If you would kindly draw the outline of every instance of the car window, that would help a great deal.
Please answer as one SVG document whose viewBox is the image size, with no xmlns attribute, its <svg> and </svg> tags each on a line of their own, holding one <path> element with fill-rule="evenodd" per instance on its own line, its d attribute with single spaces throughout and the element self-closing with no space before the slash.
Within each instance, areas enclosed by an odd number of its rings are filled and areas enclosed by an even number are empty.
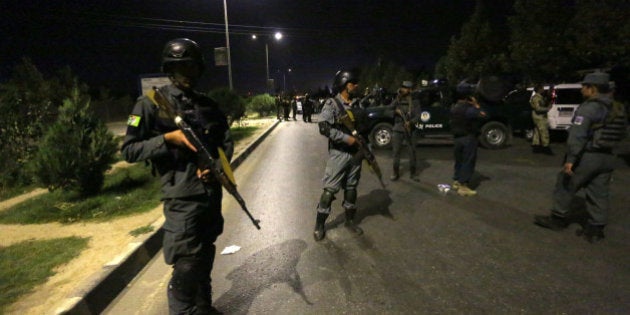
<svg viewBox="0 0 630 315">
<path fill-rule="evenodd" d="M 425 90 L 417 93 L 415 93 L 414 97 L 417 97 L 422 107 L 439 107 L 441 104 L 441 100 L 442 98 L 440 92 L 436 90 Z"/>
<path fill-rule="evenodd" d="M 505 104 L 509 106 L 514 106 L 519 105 L 528 104 L 532 94 L 532 92 L 527 90 L 516 90 L 518 91 L 513 91 L 508 94 L 505 99 Z"/>
<path fill-rule="evenodd" d="M 583 102 L 583 98 L 581 94 L 580 89 L 556 89 L 555 92 L 555 96 L 556 98 L 554 103 L 557 104 L 579 104 Z"/>
</svg>

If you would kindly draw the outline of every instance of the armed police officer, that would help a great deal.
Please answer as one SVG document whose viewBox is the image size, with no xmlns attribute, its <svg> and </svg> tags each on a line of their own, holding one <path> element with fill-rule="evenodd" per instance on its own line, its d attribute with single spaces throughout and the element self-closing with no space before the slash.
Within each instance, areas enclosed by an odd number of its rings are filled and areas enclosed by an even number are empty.
<svg viewBox="0 0 630 315">
<path fill-rule="evenodd" d="M 549 103 L 543 95 L 544 88 L 540 83 L 534 86 L 534 94 L 529 101 L 532 108 L 532 120 L 534 124 L 534 130 L 532 142 L 532 149 L 533 153 L 543 153 L 549 155 L 554 155 L 548 143 L 550 143 L 547 114 L 549 110 Z"/>
<path fill-rule="evenodd" d="M 199 166 L 195 148 L 164 110 L 157 107 L 159 103 L 149 96 L 142 96 L 138 100 L 129 118 L 127 133 L 122 148 L 122 154 L 128 162 L 150 160 L 153 168 L 160 177 L 165 220 L 164 227 L 163 251 L 166 263 L 174 267 L 167 291 L 170 314 L 210 314 L 218 312 L 212 305 L 211 275 L 216 249 L 214 243 L 223 230 L 224 220 L 221 213 L 222 187 L 218 182 L 208 178 L 208 166 Z M 166 98 L 171 108 L 186 120 L 201 136 L 218 160 L 218 148 L 222 149 L 230 160 L 233 153 L 233 144 L 226 118 L 213 100 L 193 90 L 205 67 L 203 55 L 197 43 L 189 39 L 180 38 L 168 42 L 163 49 L 162 60 L 162 71 L 168 75 L 172 83 L 159 89 L 160 94 Z"/>
<path fill-rule="evenodd" d="M 616 161 L 616 157 L 612 153 L 613 146 L 625 137 L 627 120 L 624 106 L 617 104 L 613 104 L 609 94 L 609 75 L 601 72 L 595 72 L 585 76 L 582 85 L 581 92 L 585 100 L 578 108 L 573 118 L 567 141 L 567 151 L 562 171 L 558 175 L 553 196 L 553 205 L 549 216 L 535 216 L 535 223 L 539 226 L 557 231 L 567 228 L 571 222 L 569 218 L 571 200 L 582 187 L 586 194 L 586 209 L 590 217 L 582 230 L 578 231 L 578 235 L 582 235 L 587 241 L 592 242 L 598 241 L 604 238 L 603 230 L 608 221 L 609 199 L 609 186 Z"/>
<path fill-rule="evenodd" d="M 357 209 L 356 203 L 357 199 L 357 188 L 361 174 L 361 160 L 352 159 L 359 150 L 357 140 L 346 126 L 340 123 L 340 118 L 345 115 L 351 109 L 352 99 L 358 91 L 358 78 L 353 71 L 342 70 L 337 72 L 333 84 L 337 93 L 335 97 L 326 100 L 321 111 L 318 125 L 320 134 L 328 138 L 328 146 L 329 156 L 326 166 L 323 181 L 323 192 L 318 203 L 314 236 L 316 241 L 322 240 L 325 236 L 325 222 L 331 212 L 331 205 L 337 192 L 342 188 L 344 189 L 344 199 L 342 205 L 345 211 L 345 224 L 351 232 L 360 235 L 364 232 L 355 224 L 354 219 Z"/>
<path fill-rule="evenodd" d="M 393 151 L 393 174 L 389 180 L 395 181 L 399 179 L 400 175 L 400 159 L 404 140 L 408 141 L 409 149 L 409 166 L 410 178 L 415 181 L 419 181 L 416 171 L 416 148 L 415 129 L 414 125 L 420 120 L 421 111 L 420 102 L 416 99 L 412 99 L 411 92 L 414 84 L 410 81 L 403 81 L 396 97 L 392 103 L 394 107 L 394 120 L 392 141 Z"/>
</svg>

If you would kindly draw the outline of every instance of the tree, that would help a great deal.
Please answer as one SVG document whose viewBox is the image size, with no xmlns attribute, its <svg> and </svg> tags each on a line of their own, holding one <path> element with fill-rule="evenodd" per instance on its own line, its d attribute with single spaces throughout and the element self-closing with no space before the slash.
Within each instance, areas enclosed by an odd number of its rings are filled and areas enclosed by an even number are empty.
<svg viewBox="0 0 630 315">
<path fill-rule="evenodd" d="M 75 87 L 73 95 L 64 101 L 63 105 L 59 110 L 59 116 L 43 137 L 31 166 L 38 180 L 51 191 L 57 189 L 76 191 L 82 196 L 92 195 L 100 191 L 104 181 L 105 171 L 109 169 L 114 160 L 117 150 L 117 143 L 103 122 L 98 119 L 89 109 L 90 102 L 79 94 L 79 89 Z"/>
<path fill-rule="evenodd" d="M 266 116 L 270 113 L 274 112 L 276 110 L 275 99 L 271 96 L 266 93 L 258 95 L 252 97 L 247 105 L 248 110 L 258 113 L 260 117 Z"/>
<path fill-rule="evenodd" d="M 462 27 L 459 38 L 453 36 L 445 57 L 439 61 L 436 72 L 446 76 L 449 82 L 458 82 L 463 79 L 472 78 L 477 78 L 482 75 L 488 74 L 509 72 L 511 70 L 507 50 L 504 44 L 507 36 L 503 31 L 505 28 L 500 22 L 491 23 L 489 11 L 483 1 L 478 1 L 473 13 L 469 19 Z"/>
<path fill-rule="evenodd" d="M 53 102 L 51 83 L 44 79 L 43 75 L 29 59 L 25 58 L 13 69 L 11 79 L 5 84 L 0 86 L 0 138 L 0 160 L 2 164 L 0 168 L 0 188 L 10 185 L 22 185 L 31 183 L 31 177 L 24 170 L 24 166 L 32 157 L 36 149 L 36 144 L 50 124 L 55 120 L 57 105 Z"/>
<path fill-rule="evenodd" d="M 510 55 L 515 65 L 516 70 L 523 74 L 526 81 L 535 82 L 562 81 L 571 77 L 573 67 L 567 45 L 566 30 L 574 11 L 574 7 L 571 1 L 524 0 L 516 0 L 514 6 L 515 14 L 508 19 L 511 30 L 510 49 Z"/>
<path fill-rule="evenodd" d="M 566 33 L 568 38 L 567 49 L 575 63 L 575 69 L 606 68 L 617 64 L 621 65 L 630 66 L 630 23 L 627 19 L 630 15 L 630 5 L 627 1 L 609 0 L 577 0 L 576 11 L 570 23 Z"/>
<path fill-rule="evenodd" d="M 210 91 L 208 94 L 208 96 L 218 103 L 221 110 L 228 118 L 228 124 L 230 125 L 241 118 L 245 115 L 245 103 L 244 99 L 235 92 L 227 88 L 221 88 Z"/>
</svg>

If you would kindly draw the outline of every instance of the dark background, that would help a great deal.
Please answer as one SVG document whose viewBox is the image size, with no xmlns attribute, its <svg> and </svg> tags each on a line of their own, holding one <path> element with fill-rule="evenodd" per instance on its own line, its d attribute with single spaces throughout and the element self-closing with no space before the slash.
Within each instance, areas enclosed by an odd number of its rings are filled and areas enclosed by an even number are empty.
<svg viewBox="0 0 630 315">
<path fill-rule="evenodd" d="M 264 91 L 265 77 L 265 40 L 269 40 L 269 61 L 270 75 L 276 82 L 276 86 L 305 91 L 330 85 L 335 72 L 340 69 L 374 64 L 379 60 L 394 61 L 412 71 L 424 70 L 431 73 L 436 62 L 446 51 L 451 37 L 457 36 L 462 26 L 474 8 L 475 1 L 434 0 L 416 1 L 351 1 L 227 0 L 233 80 L 233 86 L 239 93 Z M 187 37 L 199 42 L 209 66 L 199 90 L 228 85 L 227 67 L 214 67 L 213 48 L 225 46 L 224 8 L 222 0 L 160 1 L 18 1 L 8 0 L 1 3 L 0 82 L 7 80 L 11 74 L 11 69 L 26 56 L 47 76 L 67 65 L 92 88 L 105 86 L 115 91 L 136 95 L 138 75 L 159 72 L 160 54 L 164 43 L 173 38 Z M 282 32 L 285 36 L 280 42 L 270 41 L 269 36 L 276 31 Z M 257 33 L 259 38 L 256 42 L 251 39 L 251 33 Z M 510 1 L 499 11 L 511 6 Z"/>
</svg>

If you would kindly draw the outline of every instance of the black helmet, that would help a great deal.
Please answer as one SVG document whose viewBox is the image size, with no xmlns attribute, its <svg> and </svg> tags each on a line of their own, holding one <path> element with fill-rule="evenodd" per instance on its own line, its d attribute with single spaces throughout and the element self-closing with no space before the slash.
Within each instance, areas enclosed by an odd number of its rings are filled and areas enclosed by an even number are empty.
<svg viewBox="0 0 630 315">
<path fill-rule="evenodd" d="M 337 93 L 341 91 L 345 88 L 346 84 L 350 82 L 353 83 L 357 83 L 358 81 L 358 77 L 351 71 L 345 70 L 341 70 L 336 73 L 333 85 Z"/>
<path fill-rule="evenodd" d="M 169 41 L 164 48 L 162 54 L 162 71 L 168 73 L 169 71 L 168 64 L 179 62 L 190 61 L 196 62 L 202 72 L 205 66 L 205 62 L 199 46 L 195 41 L 185 38 L 179 38 Z"/>
</svg>

